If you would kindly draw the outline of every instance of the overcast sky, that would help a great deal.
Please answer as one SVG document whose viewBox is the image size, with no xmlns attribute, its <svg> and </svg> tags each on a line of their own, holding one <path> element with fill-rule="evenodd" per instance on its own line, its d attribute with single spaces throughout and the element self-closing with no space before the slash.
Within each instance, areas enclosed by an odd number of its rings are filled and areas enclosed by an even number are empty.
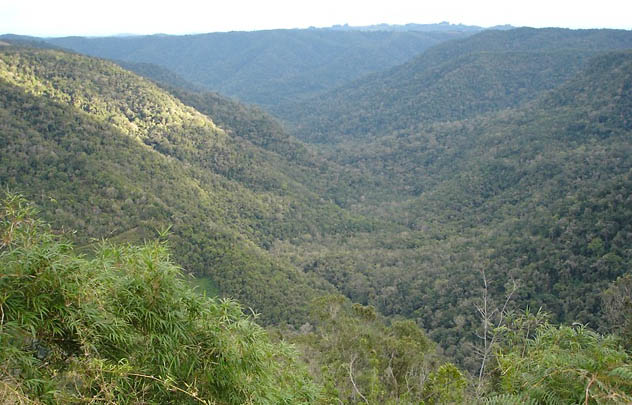
<svg viewBox="0 0 632 405">
<path fill-rule="evenodd" d="M 436 23 L 443 21 L 488 27 L 493 25 L 510 24 L 516 26 L 586 28 L 613 28 L 632 29 L 632 0 L 382 0 L 209 0 L 205 1 L 183 0 L 174 1 L 156 0 L 108 0 L 104 1 L 74 0 L 0 0 L 0 32 L 39 36 L 92 35 L 111 35 L 124 33 L 143 34 L 161 33 L 176 34 L 259 29 L 321 27 L 347 23 L 354 26 L 375 24 Z"/>
</svg>

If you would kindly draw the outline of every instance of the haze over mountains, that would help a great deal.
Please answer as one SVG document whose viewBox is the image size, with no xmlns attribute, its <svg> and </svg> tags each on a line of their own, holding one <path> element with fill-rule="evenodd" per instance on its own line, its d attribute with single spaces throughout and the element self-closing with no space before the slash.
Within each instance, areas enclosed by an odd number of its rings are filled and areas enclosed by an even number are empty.
<svg viewBox="0 0 632 405">
<path fill-rule="evenodd" d="M 360 137 L 373 137 L 395 131 L 413 130 L 418 125 L 436 121 L 458 120 L 519 105 L 537 96 L 543 91 L 554 88 L 578 72 L 593 55 L 609 50 L 629 49 L 632 45 L 628 32 L 622 31 L 539 29 L 521 28 L 509 31 L 487 31 L 471 37 L 437 46 L 405 64 L 354 82 L 312 100 L 282 106 L 276 110 L 283 118 L 296 124 L 296 135 L 311 142 L 335 142 Z"/>
<path fill-rule="evenodd" d="M 22 46 L 8 37 L 0 48 L 1 132 L 0 183 L 33 199 L 55 228 L 74 229 L 77 244 L 88 251 L 93 239 L 107 237 L 119 242 L 138 242 L 169 226 L 174 257 L 211 294 L 234 297 L 261 314 L 260 322 L 270 325 L 299 344 L 316 375 L 332 387 L 331 396 L 353 403 L 377 386 L 374 402 L 427 400 L 433 396 L 421 386 L 404 395 L 403 378 L 431 357 L 424 357 L 400 375 L 385 373 L 402 351 L 382 352 L 376 347 L 405 344 L 420 328 L 442 348 L 440 354 L 473 373 L 481 366 L 477 351 L 483 278 L 491 305 L 501 306 L 511 290 L 507 309 L 543 308 L 557 324 L 579 322 L 603 333 L 616 332 L 623 336 L 622 345 L 631 345 L 630 335 L 612 322 L 601 297 L 631 270 L 632 257 L 632 32 L 619 30 L 516 29 L 483 31 L 457 26 L 458 30 L 415 31 L 293 30 L 177 36 L 48 39 L 46 43 L 114 61 L 107 61 L 64 51 Z M 370 349 L 333 345 L 354 341 L 353 335 Z M 490 384 L 487 394 L 502 395 L 501 385 Z M 355 361 L 359 380 L 346 381 Z M 249 107 L 220 93 L 262 105 Z M 425 342 L 414 350 L 430 354 Z M 345 298 L 319 298 L 338 293 Z"/>
<path fill-rule="evenodd" d="M 281 30 L 217 33 L 181 36 L 146 36 L 95 38 L 68 37 L 48 39 L 49 43 L 90 55 L 130 62 L 152 63 L 169 69 L 192 83 L 223 94 L 236 97 L 246 102 L 269 105 L 300 99 L 335 87 L 355 78 L 402 63 L 430 47 L 446 40 L 463 37 L 476 31 L 453 26 L 451 30 L 415 31 L 353 31 L 343 32 L 329 29 Z"/>
</svg>

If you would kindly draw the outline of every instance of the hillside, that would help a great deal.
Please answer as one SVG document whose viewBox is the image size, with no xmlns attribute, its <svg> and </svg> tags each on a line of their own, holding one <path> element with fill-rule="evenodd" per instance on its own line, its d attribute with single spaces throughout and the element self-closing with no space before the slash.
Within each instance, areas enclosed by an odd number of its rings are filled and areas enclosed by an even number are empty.
<svg viewBox="0 0 632 405">
<path fill-rule="evenodd" d="M 350 164 L 363 169 L 411 195 L 406 199 L 386 189 L 381 202 L 366 202 L 363 209 L 376 217 L 389 218 L 407 227 L 407 232 L 380 232 L 352 238 L 335 249 L 321 250 L 304 259 L 305 269 L 319 274 L 357 302 L 373 304 L 386 315 L 398 314 L 417 319 L 435 341 L 441 342 L 449 353 L 468 363 L 468 344 L 476 342 L 471 331 L 478 326 L 475 305 L 480 301 L 484 270 L 496 299 L 501 301 L 514 280 L 519 284 L 511 305 L 549 310 L 557 322 L 579 322 L 607 330 L 600 295 L 610 282 L 627 272 L 631 265 L 632 213 L 629 202 L 631 180 L 632 53 L 626 52 L 605 54 L 589 61 L 586 68 L 560 87 L 521 107 L 462 121 L 421 125 L 415 132 L 386 136 L 372 143 L 350 145 L 338 153 Z"/>
<path fill-rule="evenodd" d="M 171 239 L 177 260 L 186 270 L 208 278 L 210 290 L 238 298 L 246 305 L 265 313 L 263 321 L 299 321 L 305 311 L 304 303 L 318 291 L 331 291 L 331 287 L 316 278 L 307 276 L 283 259 L 272 255 L 267 251 L 278 243 L 298 243 L 302 239 L 371 229 L 371 222 L 350 214 L 312 192 L 307 182 L 320 166 L 302 155 L 302 166 L 278 153 L 255 145 L 241 128 L 220 128 L 209 118 L 147 81 L 105 61 L 56 51 L 6 46 L 0 49 L 1 125 L 0 183 L 3 187 L 22 192 L 40 206 L 44 217 L 56 227 L 76 231 L 75 239 L 83 246 L 106 236 L 122 242 L 140 241 L 171 225 Z M 250 118 L 242 118 L 242 125 L 247 128 Z"/>
<path fill-rule="evenodd" d="M 460 120 L 502 109 L 517 106 L 538 96 L 540 92 L 555 88 L 581 70 L 592 55 L 609 50 L 627 49 L 632 47 L 632 35 L 629 31 L 542 29 L 521 28 L 507 31 L 485 31 L 462 40 L 452 41 L 433 47 L 408 63 L 361 79 L 320 96 L 300 103 L 287 104 L 275 110 L 279 116 L 293 124 L 295 134 L 307 142 L 338 143 L 359 138 L 377 138 L 398 133 L 406 134 L 416 131 L 419 125 L 435 122 Z"/>
<path fill-rule="evenodd" d="M 163 35 L 131 37 L 89 38 L 76 37 L 47 39 L 49 43 L 89 55 L 130 62 L 146 62 L 165 67 L 192 83 L 244 101 L 269 106 L 306 97 L 330 89 L 367 74 L 400 64 L 430 47 L 444 41 L 469 35 L 468 31 L 432 32 L 404 32 L 384 31 L 370 32 L 354 31 L 306 30 L 277 30 L 246 32 L 215 33 L 183 36 L 167 36 Z"/>
<path fill-rule="evenodd" d="M 59 51 L 7 46 L 0 48 L 1 127 L 0 183 L 22 192 L 42 207 L 43 216 L 57 228 L 73 229 L 81 250 L 90 252 L 95 238 L 108 237 L 118 242 L 135 242 L 152 237 L 170 225 L 175 261 L 198 275 L 208 292 L 235 297 L 261 313 L 266 324 L 291 324 L 285 332 L 310 351 L 324 353 L 314 369 L 332 367 L 330 377 L 358 357 L 363 363 L 364 387 L 389 363 L 387 352 L 376 351 L 374 360 L 359 353 L 339 364 L 329 350 L 352 353 L 343 343 L 367 332 L 367 347 L 378 347 L 400 332 L 390 324 L 400 317 L 411 320 L 443 348 L 444 354 L 472 372 L 480 365 L 475 349 L 481 321 L 477 313 L 486 279 L 491 304 L 500 305 L 516 283 L 508 309 L 543 308 L 554 322 L 580 322 L 604 332 L 613 330 L 600 296 L 632 266 L 630 192 L 631 188 L 632 53 L 611 49 L 632 48 L 629 31 L 514 30 L 484 32 L 463 40 L 441 44 L 411 62 L 361 80 L 297 108 L 303 127 L 294 127 L 310 146 L 285 133 L 282 124 L 262 110 L 201 89 L 164 68 L 144 63 L 125 65 L 155 81 L 146 80 L 106 61 Z M 324 322 L 307 303 L 320 302 L 331 311 L 346 310 Z M 337 386 L 348 398 L 356 395 L 352 385 Z M 329 321 L 350 326 L 333 333 Z M 381 377 L 380 383 L 388 387 L 392 380 Z"/>
</svg>

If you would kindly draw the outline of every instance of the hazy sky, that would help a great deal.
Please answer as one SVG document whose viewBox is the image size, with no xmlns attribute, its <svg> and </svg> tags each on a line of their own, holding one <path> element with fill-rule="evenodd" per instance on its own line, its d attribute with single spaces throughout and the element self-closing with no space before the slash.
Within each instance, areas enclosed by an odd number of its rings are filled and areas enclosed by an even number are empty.
<svg viewBox="0 0 632 405">
<path fill-rule="evenodd" d="M 615 28 L 632 29 L 632 0 L 392 0 L 209 0 L 205 1 L 183 0 L 174 1 L 156 0 L 0 0 L 0 33 L 11 33 L 40 36 L 89 35 L 109 35 L 123 33 L 147 34 L 156 33 L 179 34 L 239 30 L 253 30 L 279 28 L 297 28 L 330 26 L 335 24 L 366 25 L 381 23 L 399 24 L 412 23 L 434 23 L 446 21 L 471 25 L 490 26 L 503 24 L 538 27 L 553 26 L 575 28 Z"/>
</svg>

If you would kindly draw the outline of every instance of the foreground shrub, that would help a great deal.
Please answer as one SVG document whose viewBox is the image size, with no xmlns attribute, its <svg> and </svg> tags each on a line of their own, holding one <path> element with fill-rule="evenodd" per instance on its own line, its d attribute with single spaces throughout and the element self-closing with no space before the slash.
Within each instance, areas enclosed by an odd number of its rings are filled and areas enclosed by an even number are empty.
<svg viewBox="0 0 632 405">
<path fill-rule="evenodd" d="M 119 246 L 103 243 L 90 258 L 76 254 L 71 245 L 34 217 L 33 208 L 20 196 L 10 195 L 5 199 L 0 220 L 0 391 L 12 396 L 14 403 L 181 403 L 256 404 L 279 403 L 295 404 L 315 402 L 318 393 L 290 347 L 282 343 L 272 343 L 263 329 L 243 314 L 242 308 L 233 301 L 207 298 L 190 289 L 179 268 L 171 262 L 165 242 L 149 242 L 141 246 Z"/>
</svg>

